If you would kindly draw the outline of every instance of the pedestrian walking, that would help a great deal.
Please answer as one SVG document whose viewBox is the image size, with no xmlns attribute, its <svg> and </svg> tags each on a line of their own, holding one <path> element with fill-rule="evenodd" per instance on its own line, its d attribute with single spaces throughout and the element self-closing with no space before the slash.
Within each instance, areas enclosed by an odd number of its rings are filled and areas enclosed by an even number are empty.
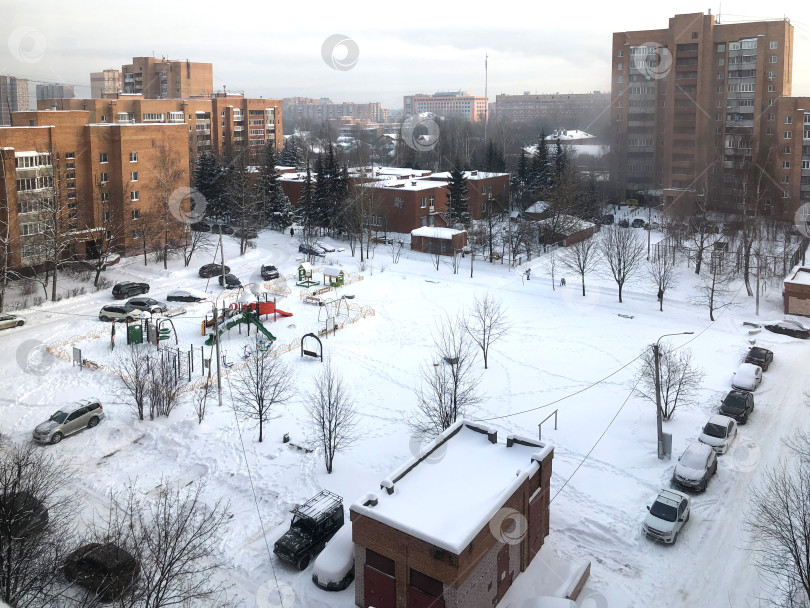
<svg viewBox="0 0 810 608">
<path fill-rule="evenodd" d="M 290 229 L 290 236 L 293 237 L 294 237 L 294 229 L 292 226 Z"/>
<path fill-rule="evenodd" d="M 561 278 L 560 281 L 560 286 L 563 287 L 567 284 L 566 283 L 565 278 Z"/>
<path fill-rule="evenodd" d="M 526 276 L 527 280 L 530 280 L 531 268 L 527 268 L 526 271 Z"/>
</svg>

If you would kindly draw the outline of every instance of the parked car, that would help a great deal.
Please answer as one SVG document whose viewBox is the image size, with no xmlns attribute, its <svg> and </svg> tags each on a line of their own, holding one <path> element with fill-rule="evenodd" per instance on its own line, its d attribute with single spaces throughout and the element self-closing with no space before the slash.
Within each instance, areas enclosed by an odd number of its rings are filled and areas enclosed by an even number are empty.
<svg viewBox="0 0 810 608">
<path fill-rule="evenodd" d="M 677 485 L 701 492 L 705 490 L 709 480 L 717 472 L 717 455 L 713 448 L 703 443 L 693 442 L 686 449 L 679 458 L 673 474 L 672 481 Z"/>
<path fill-rule="evenodd" d="M 662 489 L 659 493 L 653 504 L 647 507 L 649 512 L 645 518 L 642 527 L 647 537 L 670 544 L 674 544 L 684 524 L 689 520 L 690 510 L 690 498 L 685 494 L 676 490 Z"/>
<path fill-rule="evenodd" d="M 648 223 L 643 227 L 647 230 L 659 230 L 660 226 L 658 222 L 653 221 L 653 222 Z"/>
<path fill-rule="evenodd" d="M 327 244 L 320 242 L 319 242 L 315 244 L 315 248 L 320 248 L 323 252 L 327 253 L 331 253 L 336 251 L 337 250 L 333 247 Z M 387 241 L 391 242 L 387 244 L 393 243 L 393 239 L 388 239 L 387 240 Z"/>
<path fill-rule="evenodd" d="M 152 298 L 144 297 L 138 297 L 129 299 L 126 304 L 135 309 L 152 313 L 157 312 L 166 312 L 168 309 L 168 305 Z"/>
<path fill-rule="evenodd" d="M 613 214 L 603 214 L 600 219 L 600 223 L 606 225 L 610 225 L 614 224 L 615 218 Z"/>
<path fill-rule="evenodd" d="M 0 329 L 6 329 L 14 327 L 18 327 L 23 326 L 26 322 L 26 318 L 22 316 L 12 314 L 2 313 L 0 316 Z"/>
<path fill-rule="evenodd" d="M 115 284 L 112 290 L 112 295 L 117 299 L 123 299 L 150 292 L 150 287 L 147 283 L 139 282 L 121 282 L 116 284 Z"/>
<path fill-rule="evenodd" d="M 631 224 L 632 229 L 633 228 L 644 228 L 646 224 L 646 223 L 643 219 L 639 218 L 634 218 Z"/>
<path fill-rule="evenodd" d="M 48 443 L 55 444 L 60 442 L 63 437 L 73 434 L 85 428 L 94 428 L 104 416 L 104 410 L 99 400 L 84 400 L 59 409 L 45 422 L 38 425 L 33 432 L 33 439 L 39 443 Z"/>
<path fill-rule="evenodd" d="M 352 539 L 352 527 L 350 522 L 344 525 L 333 537 L 314 561 L 312 579 L 316 586 L 329 591 L 339 591 L 347 588 L 354 578 L 354 560 L 355 548 Z"/>
<path fill-rule="evenodd" d="M 232 227 L 225 224 L 212 224 L 210 229 L 212 233 L 216 234 L 220 234 L 230 235 L 234 234 L 234 230 Z"/>
<path fill-rule="evenodd" d="M 764 372 L 768 371 L 770 365 L 773 361 L 773 352 L 767 349 L 760 347 L 752 347 L 749 351 L 745 359 L 745 363 L 750 363 L 759 366 L 762 370 Z"/>
<path fill-rule="evenodd" d="M 47 526 L 49 518 L 49 512 L 40 499 L 26 491 L 16 491 L 0 495 L 0 513 L 4 513 L 0 521 L 0 534 L 5 537 L 9 536 L 13 539 L 21 539 L 42 530 Z"/>
<path fill-rule="evenodd" d="M 140 311 L 127 304 L 123 304 L 121 305 L 106 305 L 102 307 L 99 313 L 99 319 L 104 322 L 117 321 L 122 321 L 129 322 L 134 321 L 140 318 Z"/>
<path fill-rule="evenodd" d="M 211 264 L 207 264 L 203 266 L 199 269 L 199 276 L 203 278 L 211 278 L 215 276 L 223 274 L 223 265 L 215 264 Z M 230 272 L 230 268 L 226 265 L 224 268 L 224 273 L 226 274 Z"/>
<path fill-rule="evenodd" d="M 750 415 L 754 408 L 754 398 L 752 393 L 742 390 L 731 390 L 722 401 L 720 406 L 719 413 L 732 418 L 740 424 L 746 424 Z"/>
<path fill-rule="evenodd" d="M 303 243 L 299 245 L 298 251 L 308 255 L 321 256 L 325 253 L 320 248 L 315 245 L 310 246 Z"/>
<path fill-rule="evenodd" d="M 719 454 L 725 454 L 730 447 L 737 435 L 737 423 L 733 418 L 722 415 L 713 415 L 705 425 L 698 439 L 702 443 L 710 446 Z"/>
<path fill-rule="evenodd" d="M 262 278 L 266 280 L 270 280 L 279 278 L 279 272 L 276 266 L 272 265 L 261 265 L 261 274 Z"/>
<path fill-rule="evenodd" d="M 140 563 L 127 551 L 111 543 L 89 543 L 73 551 L 67 556 L 64 566 L 64 573 L 67 579 L 96 593 L 101 602 L 112 602 L 119 598 L 133 585 L 140 575 Z"/>
<path fill-rule="evenodd" d="M 191 231 L 202 232 L 211 232 L 211 226 L 205 222 L 195 222 L 190 224 Z"/>
<path fill-rule="evenodd" d="M 794 321 L 786 320 L 771 324 L 769 324 L 764 326 L 766 330 L 776 333 L 790 336 L 795 338 L 804 339 L 810 339 L 810 331 L 801 324 Z"/>
<path fill-rule="evenodd" d="M 303 570 L 307 567 L 312 556 L 318 553 L 344 524 L 344 513 L 342 497 L 324 490 L 293 510 L 293 518 L 289 530 L 281 536 L 274 546 L 274 553 L 281 559 L 296 566 L 299 570 Z"/>
<path fill-rule="evenodd" d="M 241 282 L 235 275 L 231 274 L 226 274 L 224 277 L 220 275 L 218 279 L 219 284 L 227 289 L 237 288 L 242 286 Z"/>
<path fill-rule="evenodd" d="M 247 228 L 243 229 L 237 229 L 233 234 L 233 236 L 239 239 L 243 239 L 243 234 L 245 239 L 255 239 L 258 235 L 257 231 L 251 228 Z"/>
<path fill-rule="evenodd" d="M 762 370 L 759 366 L 752 363 L 744 363 L 734 372 L 731 383 L 733 388 L 741 389 L 747 391 L 755 391 L 761 382 L 762 378 Z"/>
<path fill-rule="evenodd" d="M 620 220 L 619 220 L 617 224 L 620 227 L 624 228 L 628 228 L 630 225 L 629 221 L 625 218 L 624 218 Z"/>
<path fill-rule="evenodd" d="M 206 300 L 207 298 L 204 293 L 189 289 L 178 289 L 169 292 L 167 295 L 167 301 L 190 302 L 201 302 Z"/>
</svg>

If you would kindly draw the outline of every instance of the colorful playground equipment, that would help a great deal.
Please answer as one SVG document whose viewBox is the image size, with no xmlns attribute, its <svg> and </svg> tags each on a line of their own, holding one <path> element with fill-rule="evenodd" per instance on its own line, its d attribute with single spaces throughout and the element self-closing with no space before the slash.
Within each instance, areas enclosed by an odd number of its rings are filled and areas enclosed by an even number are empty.
<svg viewBox="0 0 810 608">
<path fill-rule="evenodd" d="M 296 283 L 297 286 L 306 287 L 312 287 L 320 284 L 320 282 L 313 280 L 313 270 L 310 263 L 304 261 L 298 268 L 298 279 Z"/>
<path fill-rule="evenodd" d="M 269 341 L 276 342 L 276 337 L 266 329 L 258 318 L 258 314 L 248 310 L 242 312 L 238 312 L 230 311 L 231 315 L 225 314 L 225 320 L 219 323 L 216 331 L 221 336 L 223 332 L 243 324 L 247 326 L 249 335 L 251 325 L 255 326 L 258 332 L 262 333 Z M 211 332 L 205 342 L 205 345 L 210 346 L 214 344 L 215 334 Z"/>
<path fill-rule="evenodd" d="M 171 319 L 162 317 L 160 318 L 144 318 L 126 323 L 126 336 L 128 345 L 139 344 L 143 343 L 146 338 L 147 342 L 157 345 L 162 341 L 170 340 L 173 336 L 176 345 L 179 343 L 176 329 Z"/>
<path fill-rule="evenodd" d="M 261 317 L 266 315 L 277 314 L 284 317 L 290 317 L 294 315 L 289 312 L 277 309 L 274 301 L 267 301 L 265 302 L 252 302 L 248 304 L 239 304 L 241 310 L 243 311 L 247 310 L 255 312 L 258 308 L 258 316 Z M 235 309 L 238 306 L 233 304 L 230 306 Z"/>
</svg>

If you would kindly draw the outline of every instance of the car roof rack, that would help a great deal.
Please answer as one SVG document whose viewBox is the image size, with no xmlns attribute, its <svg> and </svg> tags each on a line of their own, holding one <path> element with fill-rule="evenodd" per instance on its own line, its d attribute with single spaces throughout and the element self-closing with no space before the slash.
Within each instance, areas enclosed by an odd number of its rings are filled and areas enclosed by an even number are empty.
<svg viewBox="0 0 810 608">
<path fill-rule="evenodd" d="M 318 523 L 328 518 L 335 508 L 343 503 L 342 497 L 327 490 L 322 491 L 302 504 L 293 509 L 293 514 L 303 518 L 310 519 Z"/>
</svg>

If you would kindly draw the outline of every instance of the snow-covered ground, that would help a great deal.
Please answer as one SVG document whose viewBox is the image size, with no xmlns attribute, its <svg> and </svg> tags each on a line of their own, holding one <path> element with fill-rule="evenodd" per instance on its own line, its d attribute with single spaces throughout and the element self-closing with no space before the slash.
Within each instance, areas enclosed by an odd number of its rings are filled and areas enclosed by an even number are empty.
<svg viewBox="0 0 810 608">
<path fill-rule="evenodd" d="M 79 480 L 74 490 L 86 497 L 85 518 L 106 509 L 106 493 L 133 478 L 148 493 L 164 476 L 185 481 L 206 477 L 210 501 L 228 498 L 235 518 L 220 546 L 226 561 L 222 573 L 248 606 L 353 607 L 353 588 L 331 594 L 312 585 L 311 568 L 302 573 L 276 561 L 269 550 L 289 524 L 289 509 L 324 488 L 342 495 L 347 506 L 369 491 L 412 454 L 407 421 L 414 409 L 421 364 L 430 364 L 435 323 L 443 314 L 455 315 L 487 290 L 505 303 L 512 327 L 507 337 L 493 346 L 487 371 L 479 360 L 484 399 L 475 416 L 506 434 L 537 435 L 539 422 L 557 409 L 558 430 L 550 420 L 543 425 L 543 439 L 555 444 L 550 533 L 540 557 L 516 580 L 503 605 L 548 592 L 547 563 L 557 558 L 592 561 L 591 577 L 581 598 L 581 606 L 755 606 L 764 589 L 746 547 L 748 539 L 741 526 L 750 488 L 783 451 L 780 439 L 805 426 L 808 343 L 764 332 L 755 336 L 757 343 L 775 351 L 775 360 L 756 393 L 756 410 L 731 453 L 720 457 L 719 471 L 704 495 L 693 496 L 693 514 L 675 546 L 656 545 L 641 536 L 640 522 L 659 488 L 668 486 L 674 462 L 656 459 L 655 407 L 632 394 L 636 365 L 627 365 L 662 334 L 693 331 L 694 335 L 671 338 L 673 344 L 687 344 L 706 373 L 698 406 L 680 410 L 664 429 L 673 434 L 676 457 L 694 439 L 725 393 L 752 337 L 743 322 L 755 320 L 753 299 L 738 291 L 739 307 L 728 309 L 712 324 L 705 309 L 689 301 L 697 278 L 690 268 L 681 267 L 678 287 L 668 292 L 661 313 L 652 287 L 641 280 L 624 287 L 624 303 L 618 304 L 616 285 L 607 277 L 588 276 L 586 298 L 573 274 L 565 273 L 567 287 L 553 289 L 537 258 L 514 270 L 506 264 L 475 262 L 473 279 L 467 257 L 457 275 L 444 263 L 437 272 L 427 255 L 406 251 L 395 265 L 387 246 L 378 245 L 361 281 L 343 288 L 356 302 L 377 312 L 324 339 L 324 348 L 346 380 L 361 412 L 357 444 L 336 458 L 334 473 L 327 476 L 321 455 L 295 449 L 281 441 L 285 432 L 298 444 L 309 443 L 304 401 L 322 364 L 293 352 L 283 355 L 297 374 L 298 397 L 276 412 L 260 445 L 257 431 L 236 420 L 230 408 L 232 373 L 224 384 L 223 408 L 212 405 L 204 422 L 198 425 L 190 403 L 185 403 L 168 418 L 138 423 L 124 401 L 120 380 L 111 374 L 72 367 L 67 361 L 38 356 L 38 345 L 109 328 L 97 320 L 99 307 L 113 300 L 108 290 L 24 311 L 28 325 L 0 333 L 0 431 L 18 441 L 29 441 L 32 429 L 62 404 L 92 395 L 101 398 L 107 417 L 99 426 L 44 448 L 77 469 Z M 188 269 L 174 259 L 169 269 L 131 257 L 104 274 L 112 280 L 148 280 L 151 296 L 161 300 L 172 288 L 191 287 L 219 294 L 218 285 L 197 277 L 197 267 L 212 260 L 198 257 Z M 228 239 L 225 260 L 243 282 L 258 281 L 261 263 L 275 263 L 283 274 L 292 274 L 301 260 L 295 240 L 278 233 L 262 233 L 257 246 L 240 259 L 237 244 Z M 277 303 L 294 316 L 265 323 L 283 345 L 318 327 L 319 308 L 301 302 L 293 282 L 293 293 Z M 201 322 L 210 305 L 196 304 L 174 319 L 182 349 L 202 346 Z M 109 333 L 79 342 L 86 358 L 110 364 Z M 247 337 L 234 328 L 222 338 L 229 359 L 238 361 Z M 761 304 L 761 319 L 782 318 L 779 289 L 773 288 Z M 345 244 L 346 251 L 328 254 L 324 264 L 361 272 Z M 127 348 L 120 332 L 114 352 Z M 530 282 L 522 272 L 532 266 Z"/>
</svg>

